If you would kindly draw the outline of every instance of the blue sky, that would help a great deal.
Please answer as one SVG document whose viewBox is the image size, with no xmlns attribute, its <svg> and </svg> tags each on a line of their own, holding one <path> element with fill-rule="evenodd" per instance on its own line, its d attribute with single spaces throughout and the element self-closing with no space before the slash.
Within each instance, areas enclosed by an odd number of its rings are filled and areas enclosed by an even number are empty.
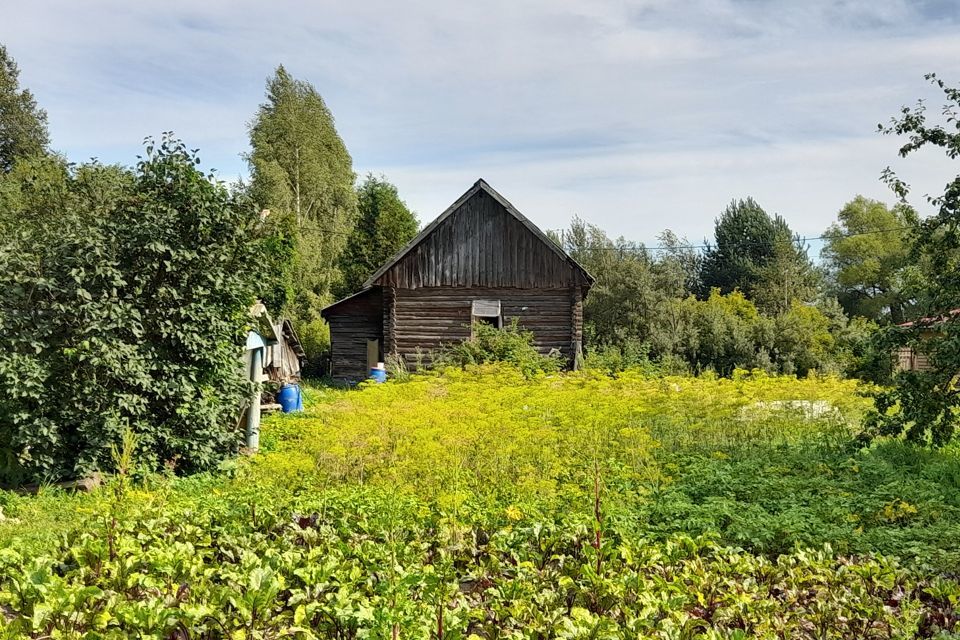
<svg viewBox="0 0 960 640">
<path fill-rule="evenodd" d="M 896 156 L 898 141 L 876 134 L 876 125 L 921 96 L 940 102 L 921 76 L 931 70 L 960 85 L 960 0 L 795 0 L 653 0 L 642 2 L 559 0 L 285 2 L 57 1 L 5 2 L 0 37 L 21 66 L 21 79 L 48 111 L 54 146 L 76 161 L 95 156 L 104 161 L 132 164 L 145 136 L 171 130 L 200 151 L 205 164 L 229 180 L 245 174 L 246 125 L 263 98 L 265 78 L 282 62 L 296 77 L 312 82 L 327 100 L 359 173 L 385 173 L 425 224 L 482 176 L 543 228 L 564 227 L 575 213 L 615 234 L 654 244 L 661 229 L 669 228 L 697 243 L 711 234 L 714 218 L 731 198 L 753 195 L 768 211 L 781 213 L 801 235 L 818 236 L 845 202 L 858 193 L 889 201 L 893 199 L 877 177 L 890 164 L 921 194 L 940 192 L 952 168 L 933 152 L 902 162 Z"/>
</svg>

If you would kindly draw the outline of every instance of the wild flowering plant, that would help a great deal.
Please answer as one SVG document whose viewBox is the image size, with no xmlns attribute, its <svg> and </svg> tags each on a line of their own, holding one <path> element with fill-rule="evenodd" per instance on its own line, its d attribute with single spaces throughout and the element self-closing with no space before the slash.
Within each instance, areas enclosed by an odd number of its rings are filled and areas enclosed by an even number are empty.
<svg viewBox="0 0 960 640">
<path fill-rule="evenodd" d="M 653 377 L 634 370 L 613 376 L 594 371 L 530 376 L 503 364 L 445 370 L 349 391 L 310 389 L 307 413 L 274 418 L 265 425 L 262 454 L 209 475 L 181 478 L 119 478 L 88 497 L 2 497 L 7 519 L 0 528 L 0 637 L 103 638 L 146 637 L 178 638 L 549 638 L 945 638 L 958 631 L 960 584 L 946 569 L 960 560 L 960 509 L 953 506 L 960 468 L 949 452 L 914 451 L 893 440 L 862 449 L 850 438 L 870 400 L 856 394 L 857 383 L 833 378 L 783 378 L 745 371 L 728 378 Z M 49 526 L 56 535 L 35 535 L 39 526 Z"/>
</svg>

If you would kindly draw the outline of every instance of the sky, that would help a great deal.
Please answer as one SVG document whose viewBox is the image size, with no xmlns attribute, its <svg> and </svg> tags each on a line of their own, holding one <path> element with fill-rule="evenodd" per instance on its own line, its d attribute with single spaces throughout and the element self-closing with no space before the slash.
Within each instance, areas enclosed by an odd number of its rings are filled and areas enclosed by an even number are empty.
<svg viewBox="0 0 960 640">
<path fill-rule="evenodd" d="M 21 67 L 21 80 L 48 113 L 53 145 L 75 162 L 91 158 L 133 165 L 146 137 L 172 131 L 200 153 L 204 166 L 229 181 L 246 175 L 247 125 L 263 98 L 266 79 L 279 64 L 316 87 L 331 109 L 359 174 L 385 174 L 425 225 L 482 176 L 542 229 L 559 229 L 577 215 L 614 235 L 656 246 L 658 233 L 668 228 L 696 243 L 712 236 L 714 219 L 731 199 L 752 196 L 769 212 L 783 215 L 797 234 L 819 236 L 845 202 L 860 194 L 892 203 L 894 197 L 878 178 L 889 164 L 914 187 L 912 201 L 923 210 L 922 195 L 939 193 L 956 168 L 934 152 L 898 159 L 899 140 L 876 133 L 904 105 L 926 97 L 934 114 L 942 101 L 922 76 L 933 71 L 954 85 L 960 84 L 960 0 L 654 0 L 631 2 L 588 0 L 377 1 L 90 1 L 2 0 L 0 39 Z"/>
</svg>

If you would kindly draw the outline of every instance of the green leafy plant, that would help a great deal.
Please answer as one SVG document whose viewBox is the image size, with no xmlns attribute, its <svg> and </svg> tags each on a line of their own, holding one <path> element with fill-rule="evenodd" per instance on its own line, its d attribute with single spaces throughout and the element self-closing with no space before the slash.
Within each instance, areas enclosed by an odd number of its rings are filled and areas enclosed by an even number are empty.
<svg viewBox="0 0 960 640">
<path fill-rule="evenodd" d="M 31 187 L 31 194 L 18 200 L 24 223 L 4 237 L 0 247 L 0 328 L 7 340 L 0 362 L 0 483 L 12 484 L 30 479 L 76 477 L 111 467 L 110 450 L 128 426 L 137 434 L 139 461 L 156 470 L 167 464 L 185 473 L 209 467 L 238 449 L 237 413 L 249 389 L 239 362 L 248 323 L 247 311 L 259 289 L 258 265 L 269 237 L 254 206 L 197 169 L 197 156 L 169 135 L 158 144 L 148 142 L 145 156 L 132 173 L 94 166 L 38 174 L 51 188 Z"/>
<path fill-rule="evenodd" d="M 895 349 L 905 347 L 925 355 L 931 364 L 929 370 L 901 372 L 894 376 L 892 387 L 877 394 L 876 409 L 866 421 L 867 430 L 877 434 L 903 434 L 912 442 L 942 446 L 954 437 L 960 413 L 960 387 L 957 382 L 960 369 L 960 315 L 956 312 L 960 297 L 960 174 L 945 185 L 943 194 L 926 198 L 938 213 L 921 221 L 916 232 L 911 257 L 919 273 L 913 293 L 922 318 L 909 324 L 891 328 L 877 337 L 878 347 L 893 355 Z M 929 122 L 923 100 L 914 107 L 903 107 L 899 116 L 888 125 L 879 127 L 881 133 L 908 137 L 898 152 L 901 157 L 906 157 L 925 147 L 940 148 L 951 160 L 960 156 L 960 131 L 957 126 L 960 107 L 960 89 L 951 87 L 932 73 L 926 77 L 944 96 L 943 123 Z M 888 167 L 882 177 L 902 200 L 906 199 L 910 188 Z"/>
<path fill-rule="evenodd" d="M 862 448 L 853 437 L 871 402 L 858 382 L 827 376 L 802 378 L 735 369 L 729 377 L 650 375 L 636 368 L 610 375 L 597 370 L 530 376 L 503 362 L 414 374 L 401 383 L 363 385 L 355 390 L 308 388 L 306 413 L 273 416 L 264 423 L 264 451 L 219 471 L 186 477 L 146 475 L 132 483 L 133 438 L 116 447 L 116 475 L 99 491 L 77 496 L 49 488 L 32 497 L 0 492 L 0 637 L 401 638 L 569 637 L 648 638 L 943 638 L 959 632 L 957 564 L 960 560 L 960 466 L 955 449 L 929 450 L 884 438 Z"/>
<path fill-rule="evenodd" d="M 448 346 L 435 355 L 433 362 L 435 366 L 465 366 L 504 362 L 516 367 L 528 376 L 540 372 L 552 373 L 558 371 L 562 365 L 560 354 L 556 353 L 544 355 L 535 347 L 533 334 L 520 326 L 516 319 L 501 329 L 484 323 L 473 323 L 471 339 Z"/>
</svg>

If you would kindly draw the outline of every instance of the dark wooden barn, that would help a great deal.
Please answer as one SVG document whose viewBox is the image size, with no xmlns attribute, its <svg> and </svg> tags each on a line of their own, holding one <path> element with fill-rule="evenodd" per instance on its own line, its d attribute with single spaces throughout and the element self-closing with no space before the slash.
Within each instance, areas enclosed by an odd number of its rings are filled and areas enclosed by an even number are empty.
<svg viewBox="0 0 960 640">
<path fill-rule="evenodd" d="M 502 327 L 516 319 L 523 328 L 533 333 L 536 347 L 544 354 L 557 349 L 573 367 L 580 356 L 582 341 L 582 303 L 594 279 L 564 251 L 483 180 L 478 180 L 469 190 L 368 279 L 361 291 L 322 310 L 331 330 L 331 373 L 337 379 L 358 380 L 367 377 L 370 367 L 390 355 L 403 357 L 412 369 L 418 359 L 441 346 L 470 338 L 473 322 L 486 322 Z"/>
</svg>

